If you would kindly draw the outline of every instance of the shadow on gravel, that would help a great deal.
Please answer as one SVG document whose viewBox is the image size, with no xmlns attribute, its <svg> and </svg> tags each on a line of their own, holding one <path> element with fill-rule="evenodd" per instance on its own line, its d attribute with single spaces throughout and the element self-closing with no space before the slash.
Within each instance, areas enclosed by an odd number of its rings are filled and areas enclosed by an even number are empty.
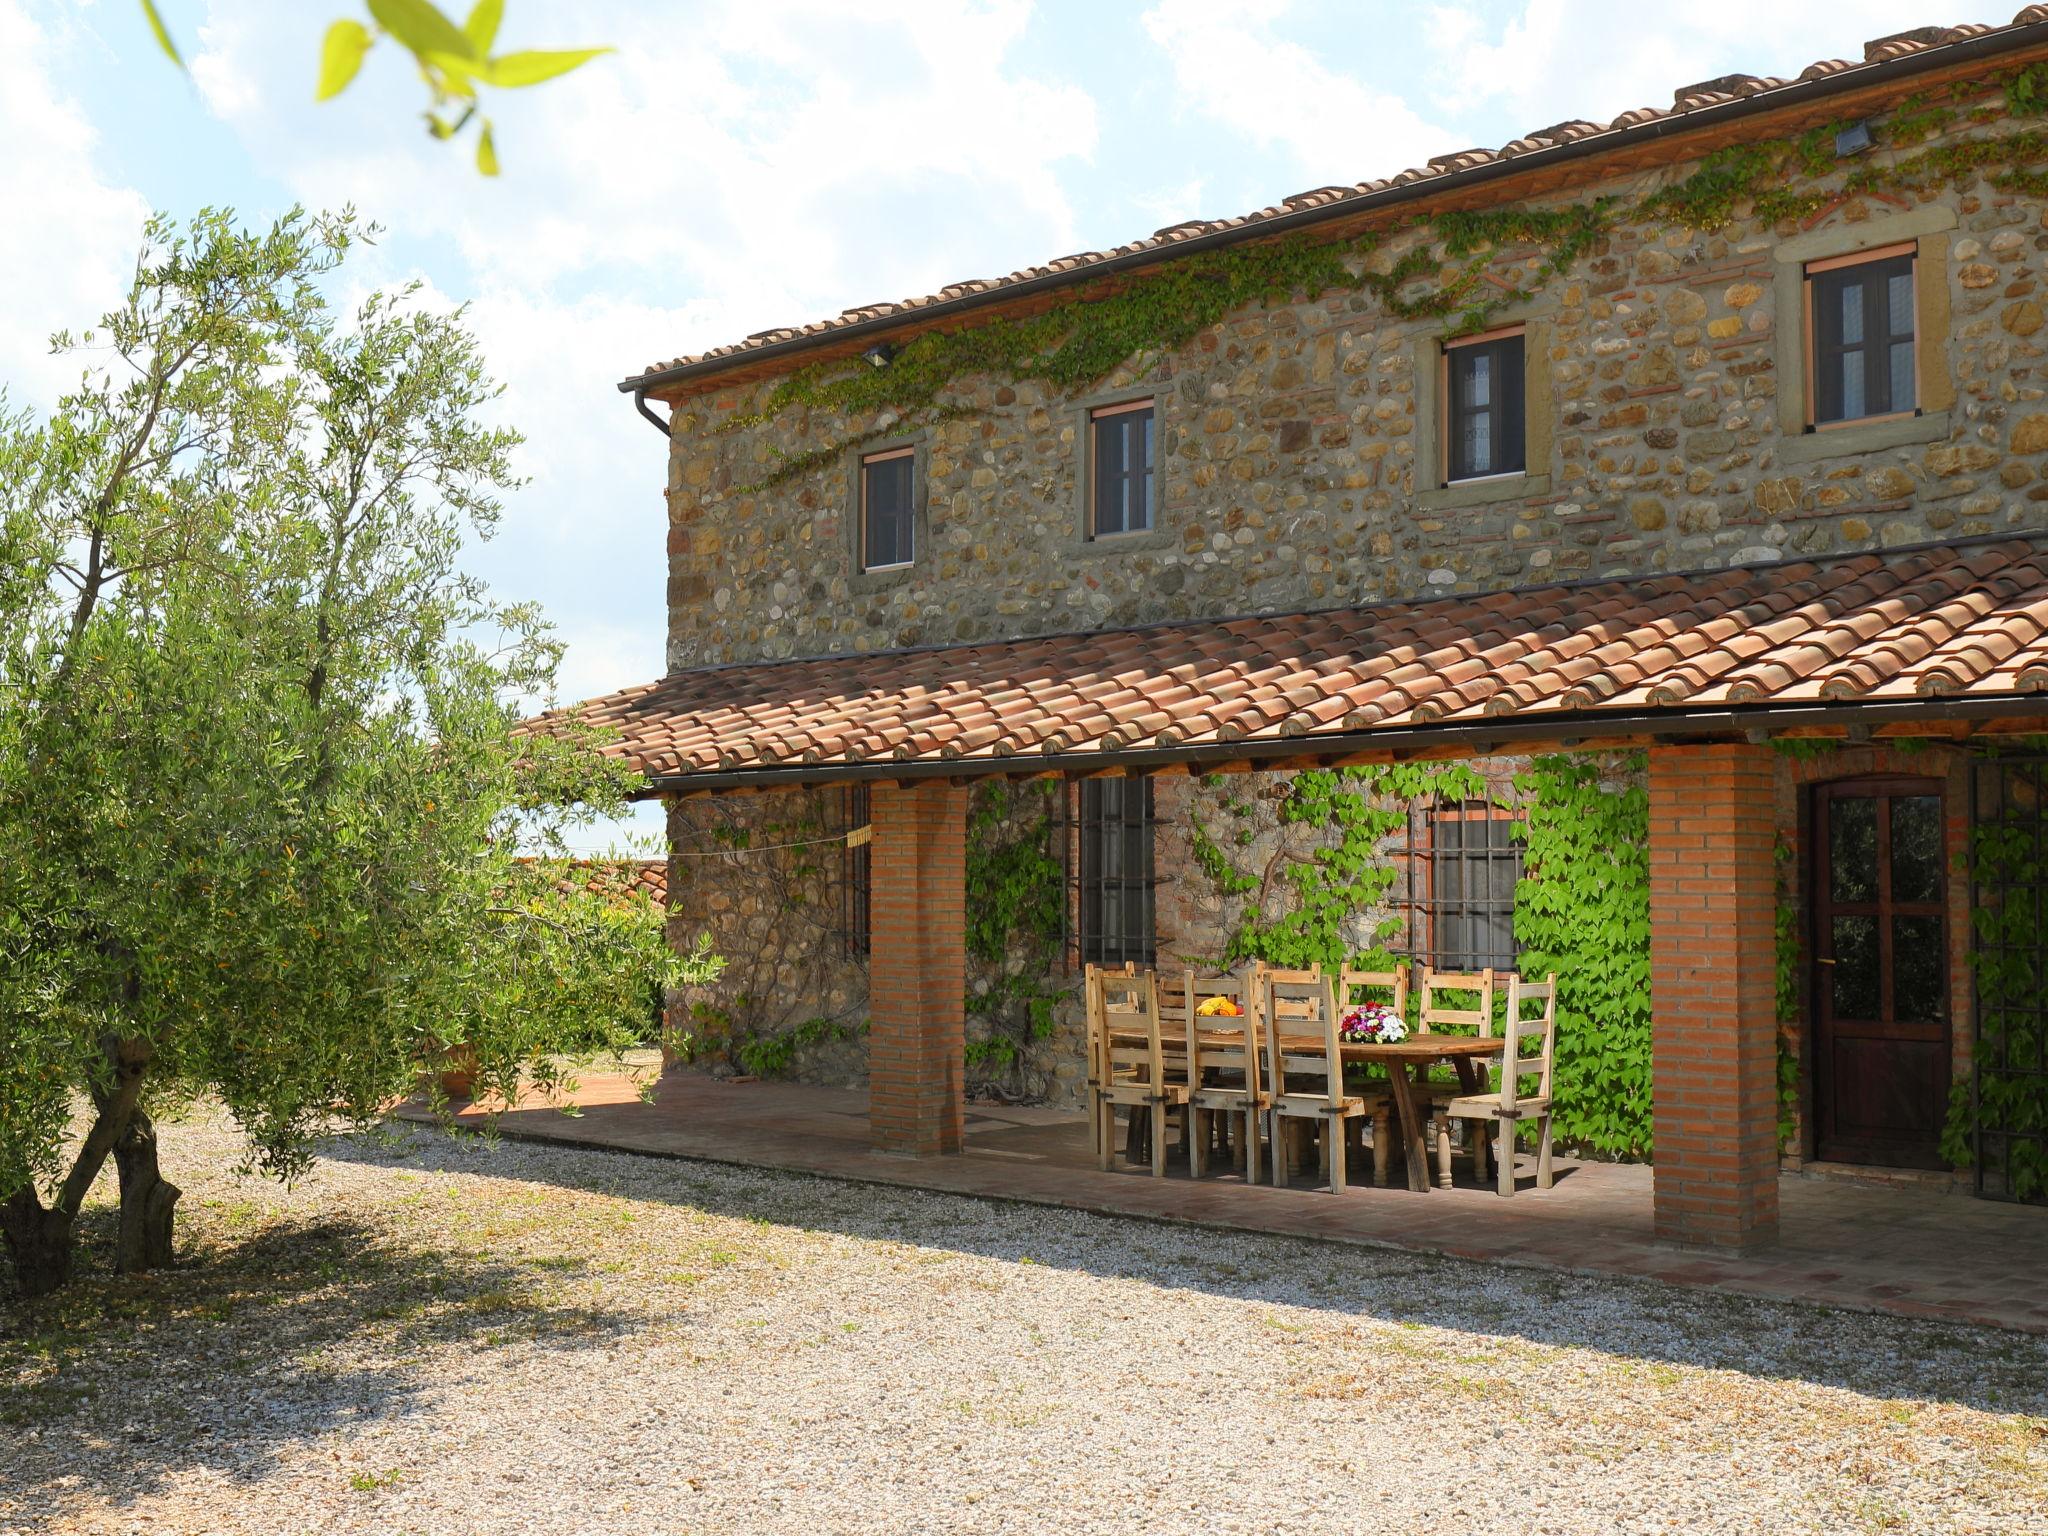
<svg viewBox="0 0 2048 1536">
<path fill-rule="evenodd" d="M 102 1267 L 113 1213 L 89 1206 L 80 1279 L 60 1294 L 30 1302 L 14 1295 L 11 1265 L 0 1259 L 0 1512 L 11 1499 L 47 1518 L 74 1501 L 98 1500 L 119 1508 L 156 1489 L 172 1474 L 203 1468 L 234 1482 L 257 1482 L 275 1468 L 277 1449 L 330 1432 L 413 1414 L 431 1383 L 415 1363 L 423 1348 L 453 1343 L 480 1349 L 515 1340 L 571 1355 L 610 1343 L 626 1326 L 622 1315 L 544 1303 L 534 1271 L 470 1255 L 400 1247 L 354 1221 L 274 1221 L 244 1238 L 212 1241 L 168 1272 L 116 1277 Z"/>
<path fill-rule="evenodd" d="M 1920 1320 L 1681 1288 L 1643 1279 L 1587 1276 L 1267 1234 L 1210 1230 L 963 1195 L 833 1181 L 797 1172 L 490 1139 L 472 1132 L 411 1128 L 388 1140 L 332 1142 L 323 1155 L 342 1161 L 508 1178 L 695 1209 L 707 1214 L 1149 1283 L 1161 1288 L 1326 1311 L 1334 1324 L 1370 1321 L 1461 1330 L 1543 1346 L 1587 1348 L 1654 1367 L 1678 1365 L 1805 1382 L 1875 1397 L 1947 1402 L 1987 1411 L 2048 1416 L 2048 1338 L 1933 1320 Z"/>
</svg>

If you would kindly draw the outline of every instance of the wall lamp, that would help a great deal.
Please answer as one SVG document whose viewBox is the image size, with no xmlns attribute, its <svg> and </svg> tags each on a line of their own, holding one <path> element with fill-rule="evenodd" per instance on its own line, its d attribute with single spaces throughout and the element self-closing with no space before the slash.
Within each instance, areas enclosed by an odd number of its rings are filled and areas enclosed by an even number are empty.
<svg viewBox="0 0 2048 1536">
<path fill-rule="evenodd" d="M 893 360 L 897 350 L 887 342 L 875 344 L 864 350 L 861 355 L 866 362 L 876 369 L 887 367 Z"/>
<path fill-rule="evenodd" d="M 1873 138 L 1867 121 L 1858 121 L 1838 131 L 1835 136 L 1835 152 L 1838 158 L 1848 158 L 1867 151 L 1873 146 Z"/>
</svg>

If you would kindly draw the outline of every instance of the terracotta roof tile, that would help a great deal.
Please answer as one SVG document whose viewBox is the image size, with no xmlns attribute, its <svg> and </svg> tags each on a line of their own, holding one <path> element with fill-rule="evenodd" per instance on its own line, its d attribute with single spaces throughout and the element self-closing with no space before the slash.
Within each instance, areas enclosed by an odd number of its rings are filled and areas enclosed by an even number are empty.
<svg viewBox="0 0 2048 1536">
<path fill-rule="evenodd" d="M 604 858 L 552 859 L 522 857 L 515 861 L 554 874 L 553 887 L 561 894 L 586 893 L 620 897 L 643 891 L 658 905 L 667 906 L 668 866 L 666 859 L 608 859 Z"/>
<path fill-rule="evenodd" d="M 949 647 L 740 664 L 687 671 L 577 706 L 574 712 L 619 732 L 610 750 L 660 779 L 799 764 L 821 780 L 850 765 L 943 761 L 995 769 L 1022 757 L 1293 740 L 1467 723 L 1631 715 L 1831 702 L 1977 699 L 2048 688 L 2048 534 L 1956 548 L 1928 548 L 1839 559 L 1394 602 L 1348 609 L 1201 621 Z"/>
</svg>

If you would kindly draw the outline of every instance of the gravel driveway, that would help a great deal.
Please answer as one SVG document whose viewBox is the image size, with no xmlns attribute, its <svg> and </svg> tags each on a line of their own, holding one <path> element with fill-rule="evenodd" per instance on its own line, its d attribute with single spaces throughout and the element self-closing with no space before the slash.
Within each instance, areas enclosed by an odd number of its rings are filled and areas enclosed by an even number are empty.
<svg viewBox="0 0 2048 1536">
<path fill-rule="evenodd" d="M 783 1175 L 403 1130 L 388 1141 L 342 1141 L 292 1190 L 233 1173 L 239 1143 L 219 1127 L 189 1123 L 164 1128 L 166 1171 L 185 1187 L 186 1268 L 130 1283 L 99 1274 L 49 1303 L 0 1302 L 0 1532 L 556 1533 L 1045 1531 L 1244 1532 L 2041 1532 L 2048 1529 L 2048 1340 L 1250 1235 L 1243 1237 Z"/>
</svg>

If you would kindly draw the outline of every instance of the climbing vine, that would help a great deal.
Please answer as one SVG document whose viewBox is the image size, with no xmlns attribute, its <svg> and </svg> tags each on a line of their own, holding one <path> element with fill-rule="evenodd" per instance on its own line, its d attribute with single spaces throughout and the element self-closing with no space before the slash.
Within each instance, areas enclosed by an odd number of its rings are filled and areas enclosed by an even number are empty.
<svg viewBox="0 0 2048 1536">
<path fill-rule="evenodd" d="M 1522 973 L 1537 976 L 1554 971 L 1558 979 L 1554 1130 L 1558 1139 L 1608 1156 L 1643 1157 L 1652 1151 L 1648 811 L 1641 753 L 1613 760 L 1571 754 L 1537 757 L 1516 783 L 1524 798 L 1525 877 L 1517 889 L 1514 922 Z"/>
<path fill-rule="evenodd" d="M 1054 782 L 1035 781 L 1017 785 L 987 779 L 976 786 L 968 818 L 965 888 L 969 895 L 965 940 L 968 957 L 980 970 L 965 994 L 965 1012 L 983 1027 L 966 1045 L 966 1066 L 985 1075 L 985 1090 L 1007 1077 L 1020 1095 L 1043 1097 L 1043 1085 L 1020 1081 L 1038 1045 L 1052 1037 L 1062 990 L 1049 982 L 1060 956 L 1064 894 L 1062 870 L 1052 848 Z"/>
<path fill-rule="evenodd" d="M 1260 803 L 1241 789 L 1224 794 L 1219 808 L 1231 823 L 1222 844 L 1198 813 L 1190 818 L 1194 858 L 1220 895 L 1236 900 L 1239 912 L 1221 955 L 1206 958 L 1225 967 L 1255 960 L 1286 968 L 1358 966 L 1373 970 L 1391 963 L 1383 942 L 1400 930 L 1400 919 L 1385 910 L 1398 873 L 1386 845 L 1407 827 L 1407 802 L 1422 798 L 1479 799 L 1491 795 L 1486 779 L 1465 763 L 1311 769 L 1289 776 L 1273 789 L 1274 848 L 1256 873 L 1239 868 L 1237 852 L 1255 844 L 1262 817 Z M 1211 789 L 1222 789 L 1227 781 L 1220 774 L 1204 781 Z"/>
<path fill-rule="evenodd" d="M 1141 275 L 1104 279 L 1071 301 L 1034 315 L 996 318 L 955 330 L 930 330 L 902 342 L 884 368 L 841 358 L 802 368 L 769 388 L 756 407 L 722 421 L 721 432 L 756 427 L 793 408 L 873 425 L 797 453 L 780 453 L 748 491 L 762 490 L 817 470 L 853 447 L 908 427 L 979 415 L 980 409 L 945 396 L 955 382 L 976 375 L 1039 383 L 1064 396 L 1091 388 L 1134 360 L 1178 350 L 1237 310 L 1343 292 L 1367 294 L 1392 318 L 1442 321 L 1451 336 L 1484 329 L 1504 307 L 1524 302 L 1624 225 L 1666 225 L 1712 234 L 1746 215 L 1768 226 L 1808 217 L 1845 195 L 1890 195 L 1982 179 L 2002 193 L 2048 194 L 2048 133 L 2036 128 L 1933 146 L 1888 162 L 1881 157 L 1844 162 L 1834 152 L 1842 122 L 1817 126 L 1797 136 L 1731 146 L 1707 155 L 1686 178 L 1631 201 L 1611 196 L 1560 208 L 1455 210 L 1409 216 L 1385 228 L 1335 242 L 1299 235 L 1177 258 Z M 1999 114 L 1987 99 L 2000 91 L 2005 112 L 2019 119 L 2048 112 L 2048 73 L 2039 64 L 1992 78 L 1908 98 L 1886 117 L 1867 121 L 1875 149 L 1902 152 L 1953 126 L 1973 99 L 1968 121 L 1985 123 Z M 1529 251 L 1506 278 L 1493 269 L 1503 252 Z M 1421 237 L 1396 255 L 1387 242 L 1405 233 Z"/>
<path fill-rule="evenodd" d="M 2048 948 L 2035 898 L 2047 873 L 2037 842 L 2033 807 L 2022 803 L 1985 819 L 1972 829 L 1969 852 L 1970 878 L 1979 898 L 1972 903 L 1973 944 L 1969 947 L 1977 998 L 1974 1086 L 1968 1077 L 1953 1084 L 1941 1145 L 1942 1156 L 1959 1169 L 1975 1164 L 1981 1132 L 1996 1131 L 2002 1159 L 1987 1159 L 1987 1169 L 2003 1174 L 2004 1192 L 2019 1200 L 2048 1197 L 2048 1079 L 2029 1068 L 2041 1059 L 2045 1024 L 2039 1002 L 2048 971 Z"/>
</svg>

